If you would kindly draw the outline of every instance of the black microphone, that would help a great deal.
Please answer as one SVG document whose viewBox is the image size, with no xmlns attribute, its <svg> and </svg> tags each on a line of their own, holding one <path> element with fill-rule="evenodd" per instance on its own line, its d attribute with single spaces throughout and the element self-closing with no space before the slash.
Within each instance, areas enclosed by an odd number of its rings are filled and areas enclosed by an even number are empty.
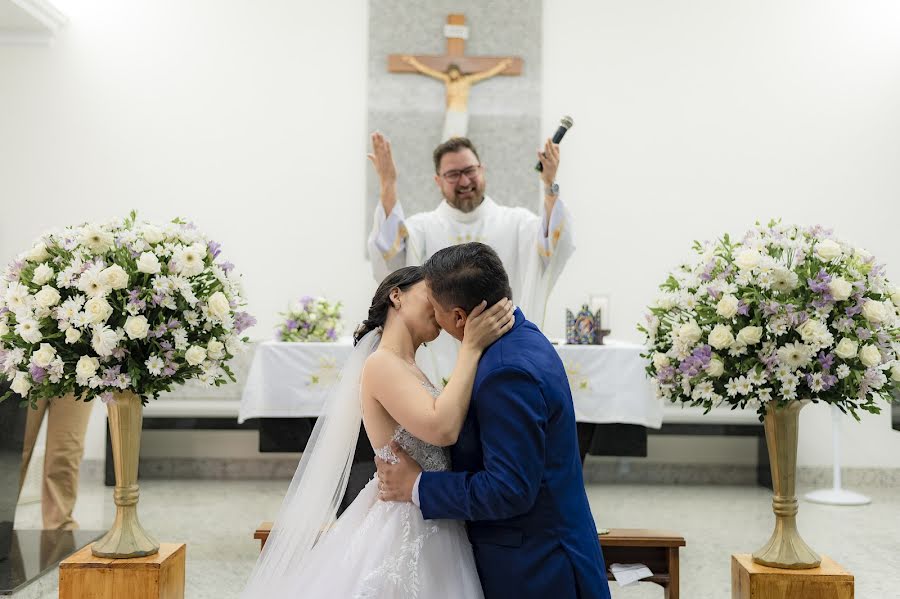
<svg viewBox="0 0 900 599">
<path fill-rule="evenodd" d="M 569 128 L 573 127 L 574 121 L 570 116 L 565 116 L 560 120 L 560 125 L 553 137 L 551 141 L 555 144 L 560 143 Z M 542 172 L 544 167 L 540 161 L 535 165 L 535 170 Z"/>
</svg>

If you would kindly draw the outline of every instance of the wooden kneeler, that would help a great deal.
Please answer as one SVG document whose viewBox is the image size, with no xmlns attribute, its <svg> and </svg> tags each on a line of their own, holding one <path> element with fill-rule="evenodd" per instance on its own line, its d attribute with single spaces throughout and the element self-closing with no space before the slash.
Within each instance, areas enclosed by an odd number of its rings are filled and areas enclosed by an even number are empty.
<svg viewBox="0 0 900 599">
<path fill-rule="evenodd" d="M 670 532 L 640 529 L 611 529 L 608 534 L 599 535 L 600 545 L 607 565 L 614 563 L 641 563 L 647 565 L 655 575 L 643 581 L 658 584 L 664 589 L 665 599 L 679 599 L 679 548 L 686 546 L 686 540 L 681 536 Z M 260 551 L 264 547 L 272 527 L 272 521 L 266 521 L 261 523 L 254 533 L 253 538 L 260 541 Z"/>
</svg>

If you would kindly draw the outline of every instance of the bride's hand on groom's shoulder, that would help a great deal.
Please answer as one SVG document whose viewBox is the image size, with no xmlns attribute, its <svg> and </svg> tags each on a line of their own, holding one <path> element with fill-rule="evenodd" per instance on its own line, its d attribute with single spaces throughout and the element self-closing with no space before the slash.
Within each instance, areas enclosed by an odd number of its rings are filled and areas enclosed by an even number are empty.
<svg viewBox="0 0 900 599">
<path fill-rule="evenodd" d="M 383 501 L 412 502 L 412 493 L 415 482 L 422 470 L 418 463 L 413 460 L 400 446 L 396 441 L 391 441 L 391 448 L 397 459 L 397 463 L 390 463 L 377 457 L 375 459 L 379 481 L 379 498 Z"/>
<path fill-rule="evenodd" d="M 488 308 L 484 300 L 470 312 L 467 318 L 464 332 L 463 345 L 480 352 L 496 341 L 511 329 L 515 322 L 515 307 L 512 301 L 505 298 Z"/>
</svg>

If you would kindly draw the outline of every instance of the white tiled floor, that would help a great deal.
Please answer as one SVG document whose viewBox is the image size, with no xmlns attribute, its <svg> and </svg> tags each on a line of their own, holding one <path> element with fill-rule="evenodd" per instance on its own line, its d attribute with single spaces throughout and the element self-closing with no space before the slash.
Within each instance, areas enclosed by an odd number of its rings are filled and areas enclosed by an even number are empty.
<svg viewBox="0 0 900 599">
<path fill-rule="evenodd" d="M 684 535 L 688 544 L 682 551 L 682 596 L 691 599 L 727 599 L 730 595 L 730 554 L 751 552 L 767 541 L 773 522 L 768 491 L 753 487 L 623 485 L 589 485 L 588 490 L 592 508 L 599 526 L 610 527 L 670 529 Z M 160 540 L 187 542 L 187 599 L 236 597 L 255 560 L 259 545 L 250 537 L 258 522 L 274 517 L 289 481 L 142 481 L 140 519 Z M 801 503 L 799 526 L 804 537 L 814 549 L 831 557 L 856 575 L 856 597 L 860 599 L 900 599 L 900 499 L 899 489 L 857 489 L 873 496 L 873 504 L 853 509 Z M 76 515 L 83 528 L 101 528 L 110 524 L 113 513 L 111 490 L 97 482 L 83 483 Z M 662 598 L 662 589 L 649 585 L 620 589 L 613 583 L 613 596 L 618 599 Z M 21 505 L 16 519 L 19 529 L 39 526 L 39 504 Z M 21 597 L 48 599 L 56 596 L 56 590 L 32 591 Z"/>
</svg>

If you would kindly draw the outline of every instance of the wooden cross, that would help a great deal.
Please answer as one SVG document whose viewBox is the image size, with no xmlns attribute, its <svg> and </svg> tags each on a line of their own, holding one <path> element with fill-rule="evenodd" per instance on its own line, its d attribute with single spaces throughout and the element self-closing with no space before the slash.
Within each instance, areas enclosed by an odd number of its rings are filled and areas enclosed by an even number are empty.
<svg viewBox="0 0 900 599">
<path fill-rule="evenodd" d="M 461 14 L 452 14 L 448 16 L 445 32 L 447 39 L 447 53 L 441 56 L 429 55 L 413 55 L 419 62 L 435 70 L 445 72 L 451 64 L 455 64 L 460 70 L 462 74 L 466 74 L 485 71 L 494 66 L 505 57 L 466 56 L 464 52 L 468 29 L 465 25 L 465 16 Z M 394 73 L 413 73 L 418 72 L 413 66 L 403 61 L 401 54 L 393 54 L 388 56 L 388 71 Z M 521 76 L 523 63 L 522 59 L 518 57 L 509 57 L 512 61 L 510 65 L 499 74 L 507 76 Z"/>
</svg>

